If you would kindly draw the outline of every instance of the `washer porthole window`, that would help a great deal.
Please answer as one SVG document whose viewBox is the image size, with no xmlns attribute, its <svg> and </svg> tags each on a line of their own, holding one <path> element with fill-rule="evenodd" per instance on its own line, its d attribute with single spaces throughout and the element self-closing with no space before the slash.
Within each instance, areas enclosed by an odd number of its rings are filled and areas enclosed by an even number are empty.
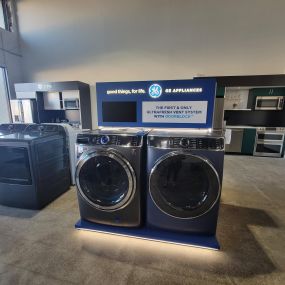
<svg viewBox="0 0 285 285">
<path fill-rule="evenodd" d="M 80 195 L 90 204 L 96 208 L 108 211 L 116 210 L 126 206 L 133 196 L 134 195 L 136 182 L 134 170 L 127 160 L 118 154 L 106 151 L 94 152 L 85 156 L 78 164 L 76 172 L 76 182 Z"/>
</svg>

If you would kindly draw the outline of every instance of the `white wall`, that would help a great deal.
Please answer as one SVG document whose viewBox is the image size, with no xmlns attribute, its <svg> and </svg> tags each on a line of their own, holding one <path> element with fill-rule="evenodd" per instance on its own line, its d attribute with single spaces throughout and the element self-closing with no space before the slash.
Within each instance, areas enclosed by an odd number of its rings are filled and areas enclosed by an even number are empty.
<svg viewBox="0 0 285 285">
<path fill-rule="evenodd" d="M 14 17 L 14 31 L 10 32 L 0 28 L 0 66 L 6 68 L 8 76 L 8 86 L 10 93 L 11 98 L 15 98 L 14 83 L 21 82 L 23 81 L 22 58 L 20 48 L 16 19 Z M 1 77 L 0 92 L 0 123 L 10 122 L 10 114 L 9 105 L 7 101 L 6 87 L 3 84 L 2 78 Z"/>
<path fill-rule="evenodd" d="M 16 11 L 14 9 L 12 13 L 13 23 L 13 33 L 0 28 L 0 66 L 6 68 L 8 76 L 8 87 L 10 91 L 10 97 L 15 98 L 14 84 L 23 81 L 22 58 L 19 41 L 17 24 L 17 20 L 15 16 Z M 0 73 L 1 78 L 0 81 L 0 123 L 5 123 L 10 122 L 10 109 L 6 92 L 6 86 L 2 85 L 4 83 L 2 79 L 3 74 Z M 12 7 L 16 9 L 13 2 L 12 3 Z"/>
<path fill-rule="evenodd" d="M 285 73 L 285 51 L 284 22 L 285 0 L 279 0 L 123 0 L 17 0 L 17 6 L 24 64 L 25 81 L 46 81 L 79 80 L 93 85 L 98 81 L 173 79 L 191 78 L 195 75 L 235 75 Z M 95 110 L 95 90 L 93 86 L 93 110 Z M 96 115 L 92 117 L 95 125 Z"/>
<path fill-rule="evenodd" d="M 6 82 L 5 70 L 1 68 L 0 71 L 0 124 L 10 122 L 11 117 L 10 119 L 9 101 Z"/>
<path fill-rule="evenodd" d="M 14 83 L 21 82 L 23 74 L 22 67 L 22 59 L 18 37 L 17 32 L 9 32 L 0 28 L 0 65 L 7 68 L 9 83 L 10 92 L 12 97 L 15 97 Z"/>
</svg>

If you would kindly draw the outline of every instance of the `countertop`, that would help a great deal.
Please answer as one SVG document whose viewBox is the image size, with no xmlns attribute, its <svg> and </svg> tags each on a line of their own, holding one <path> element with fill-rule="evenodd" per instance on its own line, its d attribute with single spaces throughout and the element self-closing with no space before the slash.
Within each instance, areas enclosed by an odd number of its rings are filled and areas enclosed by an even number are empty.
<svg viewBox="0 0 285 285">
<path fill-rule="evenodd" d="M 227 124 L 226 129 L 240 129 L 238 128 L 242 129 L 246 129 L 244 128 L 249 129 L 256 129 L 261 127 L 253 126 L 241 126 L 243 125 L 239 126 L 232 126 L 228 125 Z"/>
</svg>

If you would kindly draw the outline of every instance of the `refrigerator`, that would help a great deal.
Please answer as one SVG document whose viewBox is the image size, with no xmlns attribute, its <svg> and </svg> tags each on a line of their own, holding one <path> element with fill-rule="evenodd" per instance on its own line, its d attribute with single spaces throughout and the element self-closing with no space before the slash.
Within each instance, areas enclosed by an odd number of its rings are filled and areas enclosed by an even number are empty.
<svg viewBox="0 0 285 285">
<path fill-rule="evenodd" d="M 35 99 L 16 99 L 14 100 L 10 100 L 12 119 L 13 123 L 39 123 L 39 119 L 37 107 L 37 103 Z"/>
</svg>

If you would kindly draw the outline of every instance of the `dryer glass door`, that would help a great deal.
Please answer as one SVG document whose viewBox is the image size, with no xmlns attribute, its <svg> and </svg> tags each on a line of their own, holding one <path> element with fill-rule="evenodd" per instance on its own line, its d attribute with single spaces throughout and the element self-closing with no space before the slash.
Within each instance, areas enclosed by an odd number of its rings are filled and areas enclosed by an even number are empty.
<svg viewBox="0 0 285 285">
<path fill-rule="evenodd" d="M 218 200 L 220 195 L 220 183 L 218 174 L 212 165 L 206 160 L 201 157 L 185 153 L 170 153 L 159 160 L 151 171 L 149 189 L 151 197 L 158 208 L 167 214 L 179 218 L 194 218 L 202 215 L 209 211 Z"/>
<path fill-rule="evenodd" d="M 126 206 L 129 202 L 134 194 L 136 181 L 135 178 L 135 173 L 129 162 L 120 155 L 113 152 L 102 151 L 100 152 L 93 152 L 82 159 L 78 164 L 76 172 L 76 183 L 80 194 L 85 200 L 95 207 L 104 210 L 116 210 Z"/>
</svg>

